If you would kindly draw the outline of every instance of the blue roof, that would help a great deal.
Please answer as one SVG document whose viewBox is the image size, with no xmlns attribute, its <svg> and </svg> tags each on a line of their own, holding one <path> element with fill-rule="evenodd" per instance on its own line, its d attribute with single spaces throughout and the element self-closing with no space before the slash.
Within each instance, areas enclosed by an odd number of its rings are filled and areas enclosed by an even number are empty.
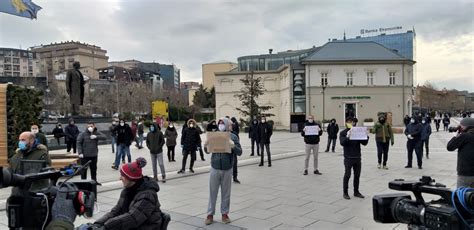
<svg viewBox="0 0 474 230">
<path fill-rule="evenodd" d="M 395 61 L 410 60 L 397 53 L 383 46 L 378 43 L 369 41 L 365 42 L 357 41 L 359 42 L 343 41 L 338 41 L 334 42 L 328 42 L 317 51 L 302 60 L 303 62 L 314 61 L 371 61 L 378 60 L 382 61 L 389 60 Z"/>
</svg>

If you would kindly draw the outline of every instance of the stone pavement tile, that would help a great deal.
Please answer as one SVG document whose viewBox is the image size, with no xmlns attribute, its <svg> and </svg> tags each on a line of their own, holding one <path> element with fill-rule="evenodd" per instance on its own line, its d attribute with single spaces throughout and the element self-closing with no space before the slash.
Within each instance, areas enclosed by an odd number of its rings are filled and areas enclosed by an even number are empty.
<svg viewBox="0 0 474 230">
<path fill-rule="evenodd" d="M 243 209 L 245 209 L 254 205 L 257 201 L 252 199 L 241 202 L 234 202 L 234 198 L 232 195 L 231 199 L 231 203 L 230 208 L 231 212 L 234 212 Z M 219 211 L 220 209 L 220 201 L 218 198 L 218 202 L 216 204 L 216 211 L 219 206 Z"/>
<path fill-rule="evenodd" d="M 276 211 L 272 210 L 267 210 L 250 207 L 248 208 L 242 209 L 235 212 L 236 213 L 249 217 L 257 218 L 262 220 L 267 219 L 273 216 L 275 216 L 281 213 L 281 212 Z"/>
<path fill-rule="evenodd" d="M 289 198 L 278 197 L 278 198 L 269 201 L 267 202 L 272 202 L 277 201 L 281 203 L 279 204 L 285 205 L 302 206 L 311 202 L 311 201 L 301 199 Z"/>
<path fill-rule="evenodd" d="M 303 217 L 311 219 L 327 221 L 334 223 L 336 223 L 341 224 L 350 219 L 354 217 L 355 216 L 349 215 L 345 215 L 334 213 L 329 212 L 323 209 L 319 209 L 312 212 L 305 214 Z"/>
<path fill-rule="evenodd" d="M 289 214 L 298 216 L 302 216 L 316 209 L 314 208 L 316 207 L 307 205 L 301 206 L 283 205 L 279 205 L 272 208 L 268 209 L 269 210 L 280 212 L 284 214 Z"/>
<path fill-rule="evenodd" d="M 345 224 L 349 225 L 363 228 L 365 230 L 369 230 L 388 229 L 394 229 L 398 224 L 381 224 L 374 221 L 373 218 L 369 219 L 357 217 L 355 217 L 344 223 Z"/>
<path fill-rule="evenodd" d="M 304 229 L 296 226 L 295 226 L 283 224 L 281 224 L 275 227 L 271 228 L 271 230 L 302 230 Z"/>
<path fill-rule="evenodd" d="M 175 222 L 171 221 L 168 226 L 168 229 L 179 230 L 196 230 L 197 228 L 198 227 L 186 224 L 179 222 Z"/>
<path fill-rule="evenodd" d="M 256 230 L 271 229 L 271 228 L 276 226 L 279 225 L 267 220 L 263 220 L 251 217 L 246 217 L 242 218 L 231 223 L 236 226 L 237 226 L 251 230 Z"/>
<path fill-rule="evenodd" d="M 334 193 L 332 195 L 326 196 L 320 196 L 315 194 L 306 196 L 301 198 L 301 199 L 306 200 L 323 203 L 330 204 L 341 199 L 343 199 L 342 196 L 342 191 L 340 194 Z"/>
<path fill-rule="evenodd" d="M 304 227 L 309 225 L 317 221 L 318 221 L 318 219 L 312 218 L 312 219 L 304 217 L 297 216 L 295 215 L 291 215 L 286 213 L 284 214 L 280 214 L 276 216 L 270 217 L 272 218 L 266 219 L 274 223 L 281 223 L 287 225 L 299 227 Z"/>
<path fill-rule="evenodd" d="M 175 208 L 169 209 L 170 210 L 174 212 L 176 212 L 192 216 L 202 216 L 206 215 L 207 207 L 208 206 L 197 206 L 185 205 L 187 206 L 183 206 Z"/>
<path fill-rule="evenodd" d="M 166 209 L 172 209 L 188 205 L 187 203 L 181 202 L 172 201 L 167 199 L 159 199 L 159 200 L 161 207 L 166 207 Z"/>
<path fill-rule="evenodd" d="M 301 207 L 304 208 L 308 208 L 314 210 L 324 210 L 327 212 L 335 213 L 339 211 L 343 210 L 347 208 L 347 206 L 337 205 L 323 203 L 317 202 L 311 202 Z"/>
<path fill-rule="evenodd" d="M 212 230 L 220 230 L 224 229 L 229 230 L 245 230 L 245 228 L 237 227 L 239 226 L 234 226 L 232 222 L 230 224 L 226 224 L 228 225 L 218 222 L 214 222 L 213 224 L 206 226 L 203 228 L 201 229 Z"/>
<path fill-rule="evenodd" d="M 205 222 L 204 224 L 205 218 L 205 216 L 201 217 L 196 217 L 192 216 L 187 218 L 186 218 L 179 221 L 179 222 L 191 225 L 197 227 L 205 227 Z"/>
<path fill-rule="evenodd" d="M 324 221 L 317 221 L 317 222 L 310 225 L 304 228 L 304 229 L 313 230 L 336 230 L 362 230 L 362 228 L 355 227 L 347 225 L 338 224 L 330 222 Z"/>
<path fill-rule="evenodd" d="M 165 210 L 163 209 L 162 211 L 169 214 L 171 217 L 171 222 L 178 222 L 182 220 L 190 217 L 191 216 L 180 213 L 175 212 L 167 210 Z"/>
<path fill-rule="evenodd" d="M 368 208 L 363 208 L 355 206 L 354 207 L 341 210 L 342 211 L 337 212 L 337 214 L 347 215 L 369 219 L 373 219 L 373 214 L 372 207 Z"/>
</svg>

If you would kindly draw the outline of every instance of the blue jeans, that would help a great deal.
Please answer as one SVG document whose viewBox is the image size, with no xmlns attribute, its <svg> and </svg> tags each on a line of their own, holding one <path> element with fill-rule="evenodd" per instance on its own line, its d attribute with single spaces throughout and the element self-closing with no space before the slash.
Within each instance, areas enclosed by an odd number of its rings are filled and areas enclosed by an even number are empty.
<svg viewBox="0 0 474 230">
<path fill-rule="evenodd" d="M 120 163 L 120 159 L 125 156 L 126 153 L 128 160 L 129 164 L 131 161 L 130 146 L 123 144 L 118 144 L 117 147 L 117 151 L 115 159 L 115 164 L 113 164 L 117 167 L 119 167 Z"/>
<path fill-rule="evenodd" d="M 112 152 L 113 154 L 115 151 L 116 141 L 116 137 L 111 137 Z"/>
</svg>

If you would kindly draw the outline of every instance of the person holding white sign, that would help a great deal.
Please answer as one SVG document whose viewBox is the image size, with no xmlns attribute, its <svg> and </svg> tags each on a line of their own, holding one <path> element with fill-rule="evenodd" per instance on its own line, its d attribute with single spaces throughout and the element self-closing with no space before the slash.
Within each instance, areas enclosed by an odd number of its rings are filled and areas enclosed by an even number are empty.
<svg viewBox="0 0 474 230">
<path fill-rule="evenodd" d="M 319 145 L 320 137 L 322 134 L 322 130 L 321 125 L 315 122 L 312 115 L 309 115 L 302 132 L 301 131 L 301 135 L 304 137 L 306 157 L 305 160 L 305 168 L 303 176 L 304 175 L 308 175 L 309 157 L 310 159 L 311 152 L 311 150 L 313 154 L 314 166 L 314 174 L 322 175 L 320 174 L 323 174 L 319 172 L 318 167 L 318 161 Z"/>
<path fill-rule="evenodd" d="M 343 196 L 346 200 L 351 198 L 348 194 L 348 184 L 351 174 L 351 170 L 355 171 L 354 172 L 354 178 L 353 182 L 354 190 L 354 197 L 365 198 L 359 191 L 359 180 L 361 172 L 361 144 L 365 146 L 368 144 L 369 137 L 368 136 L 367 130 L 365 130 L 365 134 L 366 138 L 364 139 L 359 138 L 356 140 L 352 138 L 352 132 L 359 129 L 356 129 L 360 127 L 355 127 L 357 124 L 357 118 L 348 117 L 346 120 L 346 129 L 340 133 L 340 143 L 343 147 L 345 172 L 343 179 Z"/>
</svg>

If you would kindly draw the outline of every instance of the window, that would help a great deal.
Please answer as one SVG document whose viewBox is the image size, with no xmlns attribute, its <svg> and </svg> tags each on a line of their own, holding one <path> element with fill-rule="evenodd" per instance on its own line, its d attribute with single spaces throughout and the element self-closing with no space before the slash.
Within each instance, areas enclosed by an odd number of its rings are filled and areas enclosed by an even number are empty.
<svg viewBox="0 0 474 230">
<path fill-rule="evenodd" d="M 352 86 L 353 84 L 353 74 L 352 72 L 348 72 L 346 73 L 347 79 L 347 86 Z"/>
<path fill-rule="evenodd" d="M 328 85 L 328 81 L 327 77 L 328 73 L 321 73 L 321 86 L 326 86 Z"/>
<path fill-rule="evenodd" d="M 367 72 L 367 85 L 373 85 L 373 72 Z"/>
<path fill-rule="evenodd" d="M 389 72 L 389 85 L 395 85 L 395 72 Z"/>
</svg>

